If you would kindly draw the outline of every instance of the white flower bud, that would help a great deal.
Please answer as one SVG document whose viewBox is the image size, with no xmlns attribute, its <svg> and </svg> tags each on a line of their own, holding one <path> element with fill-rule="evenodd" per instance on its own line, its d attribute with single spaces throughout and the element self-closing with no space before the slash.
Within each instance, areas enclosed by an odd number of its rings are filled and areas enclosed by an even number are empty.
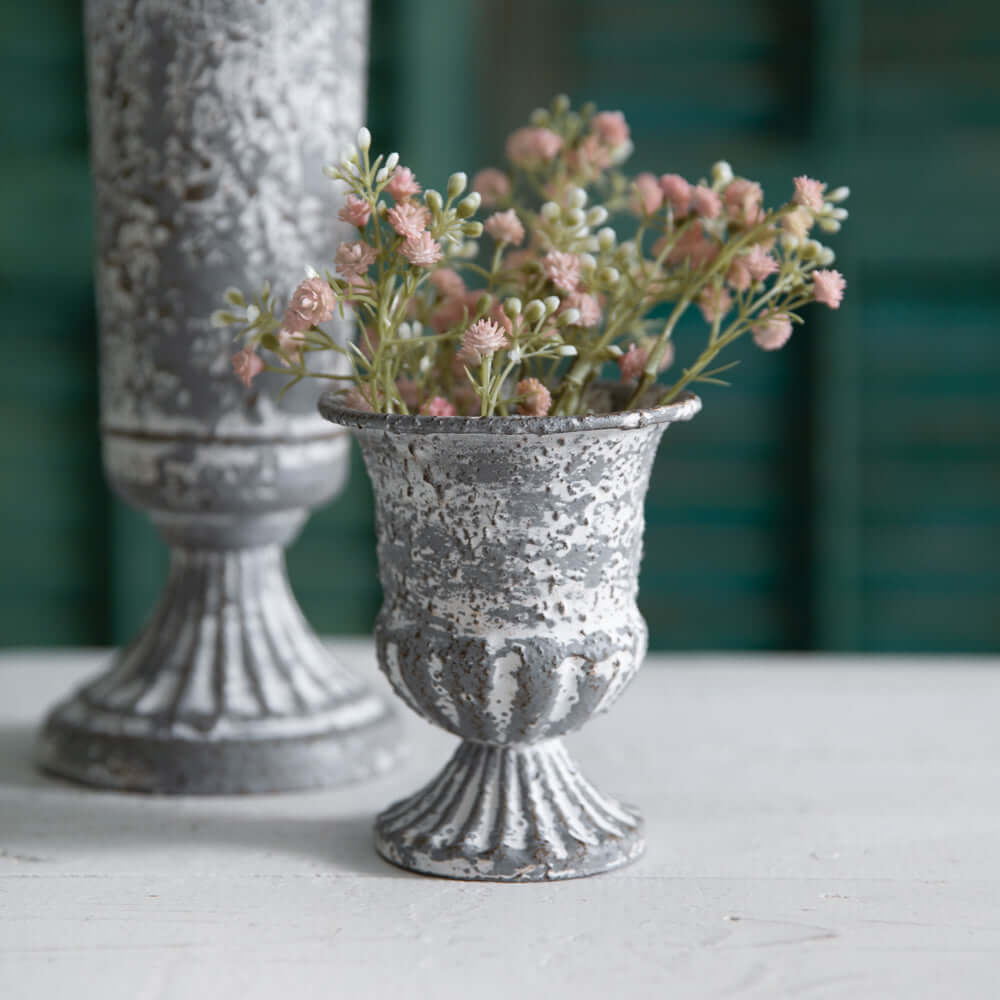
<svg viewBox="0 0 1000 1000">
<path fill-rule="evenodd" d="M 585 221 L 584 213 L 579 208 L 571 208 L 566 212 L 565 219 L 568 226 L 573 227 L 578 227 L 583 225 Z"/>
<path fill-rule="evenodd" d="M 835 189 L 826 196 L 829 201 L 834 203 L 838 203 L 842 202 L 848 198 L 850 194 L 850 189 L 846 186 L 842 186 Z"/>
<path fill-rule="evenodd" d="M 824 246 L 820 255 L 819 256 L 818 261 L 823 267 L 827 267 L 831 265 L 835 262 L 835 252 L 830 248 Z"/>
<path fill-rule="evenodd" d="M 260 310 L 256 305 L 252 304 L 246 308 L 246 319 L 249 324 L 254 324 L 260 317 Z"/>
<path fill-rule="evenodd" d="M 537 127 L 545 127 L 550 121 L 550 116 L 548 110 L 543 108 L 536 108 L 531 113 L 529 117 L 530 123 Z"/>
<path fill-rule="evenodd" d="M 839 231 L 841 227 L 840 222 L 835 219 L 828 217 L 817 217 L 817 223 L 824 232 L 831 233 L 835 233 Z"/>
<path fill-rule="evenodd" d="M 523 354 L 521 347 L 515 344 L 508 352 L 508 357 L 511 362 L 516 364 L 522 360 Z"/>
<path fill-rule="evenodd" d="M 599 280 L 606 284 L 612 285 L 616 284 L 620 279 L 620 273 L 615 267 L 606 267 L 601 269 L 597 276 Z"/>
<path fill-rule="evenodd" d="M 384 166 L 376 172 L 375 179 L 375 184 L 380 184 L 388 180 L 390 173 L 389 169 Z"/>
<path fill-rule="evenodd" d="M 806 260 L 813 260 L 818 258 L 823 248 L 819 242 L 813 239 L 807 239 L 802 246 L 802 257 Z"/>
<path fill-rule="evenodd" d="M 578 352 L 577 348 L 571 344 L 565 344 L 559 348 L 558 353 L 560 356 L 569 357 L 576 356 Z"/>
<path fill-rule="evenodd" d="M 367 127 L 362 126 L 357 133 L 357 146 L 363 151 L 367 152 L 371 145 L 371 133 Z"/>
<path fill-rule="evenodd" d="M 559 317 L 558 321 L 560 326 L 568 326 L 578 324 L 580 320 L 580 313 L 578 309 L 574 308 L 571 308 L 564 311 Z"/>
<path fill-rule="evenodd" d="M 467 185 L 467 175 L 463 172 L 459 171 L 452 174 L 449 178 L 447 188 L 447 194 L 450 199 L 458 197 L 465 189 Z"/>
<path fill-rule="evenodd" d="M 582 271 L 587 272 L 591 272 L 596 269 L 597 262 L 593 255 L 589 253 L 580 253 L 578 257 Z"/>
<path fill-rule="evenodd" d="M 474 214 L 479 208 L 481 201 L 481 196 L 478 192 L 474 192 L 461 200 L 456 207 L 456 212 L 459 218 L 467 218 Z"/>
<path fill-rule="evenodd" d="M 331 179 L 338 179 L 339 169 L 336 165 L 329 163 L 324 165 L 323 170 L 325 176 Z"/>
<path fill-rule="evenodd" d="M 409 323 L 404 321 L 405 322 L 400 323 L 397 330 L 398 335 L 400 339 L 408 339 L 412 336 L 412 331 Z"/>
<path fill-rule="evenodd" d="M 587 214 L 586 219 L 588 226 L 596 226 L 600 225 L 606 221 L 608 217 L 608 213 L 605 207 L 599 205 L 591 208 Z"/>
<path fill-rule="evenodd" d="M 836 220 L 841 221 L 846 220 L 849 214 L 847 209 L 840 207 L 835 207 L 830 213 L 831 217 Z"/>
<path fill-rule="evenodd" d="M 558 296 L 553 295 L 546 297 L 543 301 L 544 307 L 547 313 L 550 314 L 554 312 L 559 308 L 561 301 Z"/>
<path fill-rule="evenodd" d="M 600 245 L 596 236 L 590 235 L 583 240 L 581 244 L 583 250 L 590 254 L 597 253 L 600 249 Z"/>
<path fill-rule="evenodd" d="M 783 250 L 790 253 L 796 250 L 800 244 L 799 238 L 790 233 L 785 233 L 780 238 L 780 243 Z"/>
<path fill-rule="evenodd" d="M 432 213 L 437 214 L 441 212 L 443 205 L 442 197 L 435 189 L 430 189 L 425 192 L 424 199 L 425 203 Z"/>
<path fill-rule="evenodd" d="M 622 348 L 616 344 L 612 344 L 607 347 L 607 353 L 610 357 L 615 358 L 623 356 Z"/>
<path fill-rule="evenodd" d="M 713 187 L 723 187 L 729 184 L 734 178 L 734 174 L 731 165 L 726 161 L 719 161 L 712 166 L 711 172 Z"/>
<path fill-rule="evenodd" d="M 469 240 L 461 246 L 457 255 L 464 259 L 472 259 L 478 256 L 479 250 L 479 245 L 477 241 L 473 240 Z"/>
<path fill-rule="evenodd" d="M 421 358 L 418 367 L 421 374 L 425 374 L 432 368 L 432 361 L 430 356 L 425 354 Z"/>
<path fill-rule="evenodd" d="M 546 306 L 541 300 L 533 299 L 527 303 L 523 310 L 523 315 L 526 321 L 531 324 L 536 323 L 546 315 Z"/>
<path fill-rule="evenodd" d="M 561 211 L 560 207 L 556 202 L 548 201 L 541 206 L 540 212 L 541 216 L 547 220 L 553 220 L 557 218 L 561 215 Z"/>
<path fill-rule="evenodd" d="M 610 227 L 606 227 L 599 230 L 597 234 L 598 243 L 601 251 L 608 251 L 614 248 L 617 239 L 617 235 L 614 229 Z"/>
<path fill-rule="evenodd" d="M 393 171 L 398 164 L 400 158 L 398 152 L 391 152 L 387 158 L 384 165 L 389 172 Z"/>
<path fill-rule="evenodd" d="M 503 307 L 506 315 L 512 319 L 518 316 L 522 311 L 522 302 L 520 298 L 512 297 L 506 300 Z"/>
<path fill-rule="evenodd" d="M 577 186 L 571 186 L 567 193 L 567 204 L 569 208 L 574 208 L 581 209 L 586 205 L 588 198 L 586 191 L 582 188 Z"/>
<path fill-rule="evenodd" d="M 304 269 L 307 278 L 310 279 L 314 278 L 319 277 L 318 272 L 310 265 L 306 265 Z"/>
<path fill-rule="evenodd" d="M 376 205 L 376 210 L 377 214 L 381 217 L 385 216 L 388 210 L 388 205 L 385 201 L 379 200 Z"/>
</svg>

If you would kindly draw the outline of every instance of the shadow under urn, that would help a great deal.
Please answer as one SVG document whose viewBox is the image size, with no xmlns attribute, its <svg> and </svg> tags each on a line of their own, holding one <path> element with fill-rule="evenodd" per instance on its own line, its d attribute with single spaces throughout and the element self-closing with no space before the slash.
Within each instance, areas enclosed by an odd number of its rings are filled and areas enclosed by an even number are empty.
<svg viewBox="0 0 1000 1000">
<path fill-rule="evenodd" d="M 644 847 L 641 815 L 598 790 L 581 775 L 559 739 L 610 707 L 633 677 L 646 654 L 648 631 L 636 604 L 644 522 L 643 506 L 657 445 L 669 423 L 689 420 L 701 409 L 700 399 L 690 394 L 670 405 L 641 410 L 568 417 L 438 417 L 367 413 L 349 409 L 331 392 L 319 401 L 324 417 L 351 430 L 360 444 L 375 496 L 378 561 L 384 601 L 374 628 L 379 664 L 399 696 L 421 716 L 463 740 L 448 764 L 427 786 L 377 816 L 375 847 L 389 861 L 416 872 L 462 879 L 506 881 L 539 881 L 587 876 L 617 868 L 639 857 Z"/>
</svg>

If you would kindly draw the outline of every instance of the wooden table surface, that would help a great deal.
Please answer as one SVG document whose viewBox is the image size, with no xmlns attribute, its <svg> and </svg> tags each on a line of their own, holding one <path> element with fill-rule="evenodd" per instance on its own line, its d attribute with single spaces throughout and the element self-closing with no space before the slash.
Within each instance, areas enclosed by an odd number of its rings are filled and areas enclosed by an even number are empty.
<svg viewBox="0 0 1000 1000">
<path fill-rule="evenodd" d="M 106 660 L 107 652 L 10 652 L 0 655 L 0 997 L 150 1000 L 350 998 L 464 1000 L 518 997 L 783 998 L 992 998 L 1000 996 L 1000 660 L 653 656 L 620 703 L 568 741 L 589 778 L 645 811 L 649 844 L 641 862 L 611 875 L 551 885 L 460 883 L 409 875 L 380 861 L 369 844 L 375 811 L 418 786 L 442 765 L 455 741 L 404 710 L 411 752 L 397 773 L 357 788 L 250 799 L 153 799 L 84 790 L 37 774 L 31 764 L 33 732 L 44 709 Z M 339 655 L 381 685 L 368 642 L 337 642 Z"/>
</svg>

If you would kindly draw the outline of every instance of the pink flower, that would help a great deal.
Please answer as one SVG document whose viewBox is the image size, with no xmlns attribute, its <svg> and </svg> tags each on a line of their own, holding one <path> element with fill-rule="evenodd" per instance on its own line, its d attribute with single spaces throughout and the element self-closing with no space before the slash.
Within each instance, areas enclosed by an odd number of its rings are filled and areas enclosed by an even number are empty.
<svg viewBox="0 0 1000 1000">
<path fill-rule="evenodd" d="M 846 286 L 846 280 L 837 270 L 818 270 L 813 272 L 813 285 L 815 301 L 826 305 L 835 310 L 840 306 Z"/>
<path fill-rule="evenodd" d="M 353 388 L 342 396 L 342 405 L 348 408 L 364 412 L 373 412 L 373 406 L 366 396 L 357 388 Z"/>
<path fill-rule="evenodd" d="M 517 129 L 509 136 L 506 146 L 506 153 L 511 162 L 519 166 L 530 167 L 553 160 L 562 148 L 563 138 L 548 128 L 526 127 Z"/>
<path fill-rule="evenodd" d="M 442 397 L 436 396 L 424 403 L 420 410 L 421 414 L 429 416 L 440 417 L 449 417 L 457 415 L 457 410 L 454 404 Z"/>
<path fill-rule="evenodd" d="M 728 285 L 737 291 L 744 291 L 749 288 L 753 280 L 746 262 L 746 258 L 738 256 L 733 260 L 725 279 Z"/>
<path fill-rule="evenodd" d="M 397 204 L 386 212 L 386 217 L 396 232 L 405 238 L 416 237 L 425 230 L 430 219 L 430 214 L 426 206 L 413 202 L 405 201 Z"/>
<path fill-rule="evenodd" d="M 409 168 L 400 165 L 395 168 L 387 184 L 385 189 L 397 202 L 404 201 L 421 192 L 422 188 Z"/>
<path fill-rule="evenodd" d="M 664 197 L 663 191 L 657 178 L 652 173 L 643 172 L 636 177 L 633 183 L 635 190 L 635 196 L 632 207 L 637 215 L 648 215 L 654 213 L 662 206 Z"/>
<path fill-rule="evenodd" d="M 498 242 L 518 246 L 523 242 L 525 235 L 525 230 L 515 211 L 513 209 L 502 212 L 495 213 L 486 220 L 483 228 Z"/>
<path fill-rule="evenodd" d="M 552 402 L 549 390 L 536 378 L 531 377 L 519 381 L 516 386 L 516 395 L 521 398 L 517 408 L 520 414 L 530 416 L 544 416 L 548 414 Z"/>
<path fill-rule="evenodd" d="M 761 220 L 763 192 L 759 183 L 741 178 L 736 178 L 727 187 L 724 194 L 724 202 L 727 215 L 729 219 L 742 225 L 751 225 Z"/>
<path fill-rule="evenodd" d="M 507 346 L 509 342 L 502 328 L 494 321 L 484 317 L 471 325 L 463 334 L 461 354 L 464 360 L 476 364 L 481 363 L 484 358 L 493 354 L 498 350 Z"/>
<path fill-rule="evenodd" d="M 744 259 L 750 275 L 754 281 L 762 281 L 779 270 L 778 262 L 768 254 L 762 246 L 754 245 Z"/>
<path fill-rule="evenodd" d="M 291 359 L 301 363 L 302 350 L 305 342 L 304 332 L 288 329 L 283 326 L 277 333 L 276 337 L 280 353 Z M 282 357 L 282 364 L 288 367 L 288 362 Z"/>
<path fill-rule="evenodd" d="M 509 196 L 511 192 L 511 184 L 507 174 L 495 168 L 485 168 L 477 173 L 472 179 L 471 190 L 480 194 L 483 206 L 492 207 Z"/>
<path fill-rule="evenodd" d="M 617 361 L 621 371 L 621 381 L 626 382 L 635 380 L 640 377 L 648 359 L 648 351 L 632 342 L 625 354 L 618 357 Z"/>
<path fill-rule="evenodd" d="M 362 240 L 351 243 L 341 243 L 336 252 L 335 259 L 335 267 L 338 273 L 349 281 L 357 277 L 363 277 L 371 266 L 376 262 L 377 256 L 375 249 Z"/>
<path fill-rule="evenodd" d="M 682 176 L 675 174 L 665 174 L 660 176 L 660 185 L 666 200 L 670 202 L 675 217 L 680 218 L 686 215 L 689 211 L 692 194 L 692 187 Z"/>
<path fill-rule="evenodd" d="M 559 290 L 569 293 L 575 290 L 579 282 L 580 276 L 580 261 L 577 255 L 553 250 L 548 252 L 543 260 L 543 268 L 546 275 Z"/>
<path fill-rule="evenodd" d="M 450 268 L 441 268 L 434 271 L 428 280 L 442 296 L 455 296 L 462 295 L 465 291 L 465 284 L 461 276 L 454 270 Z"/>
<path fill-rule="evenodd" d="M 691 203 L 697 215 L 707 219 L 714 219 L 721 213 L 722 203 L 718 193 L 703 185 L 698 185 L 693 189 Z"/>
<path fill-rule="evenodd" d="M 617 359 L 621 372 L 621 381 L 626 382 L 636 380 L 641 376 L 648 362 L 650 353 L 649 348 L 632 343 L 626 353 Z M 658 372 L 662 372 L 672 364 L 674 359 L 674 346 L 672 341 L 668 341 L 657 367 Z"/>
<path fill-rule="evenodd" d="M 336 306 L 336 298 L 328 283 L 322 278 L 312 277 L 299 284 L 293 293 L 283 319 L 283 327 L 294 332 L 305 330 L 314 325 L 332 319 Z"/>
<path fill-rule="evenodd" d="M 577 290 L 569 294 L 562 302 L 558 312 L 563 312 L 567 309 L 574 308 L 578 310 L 580 314 L 579 326 L 592 327 L 597 325 L 601 322 L 602 313 L 599 301 L 594 295 Z"/>
<path fill-rule="evenodd" d="M 722 287 L 709 287 L 703 289 L 698 299 L 698 306 L 706 322 L 713 323 L 727 313 L 733 304 L 728 292 Z"/>
<path fill-rule="evenodd" d="M 400 249 L 401 254 L 413 265 L 423 267 L 429 267 L 438 262 L 443 256 L 440 244 L 436 242 L 428 231 L 424 230 L 416 236 L 407 237 Z"/>
<path fill-rule="evenodd" d="M 666 257 L 666 261 L 671 264 L 679 263 L 687 259 L 690 267 L 694 270 L 715 259 L 719 251 L 719 245 L 705 236 L 703 227 L 700 222 L 696 222 L 681 235 Z M 659 242 L 654 247 L 654 251 L 658 254 L 663 250 Z"/>
<path fill-rule="evenodd" d="M 799 206 L 781 218 L 782 227 L 787 232 L 801 240 L 806 238 L 814 223 L 814 218 L 811 211 L 807 207 Z"/>
<path fill-rule="evenodd" d="M 827 185 L 803 175 L 794 179 L 795 193 L 792 199 L 795 203 L 816 212 L 822 211 L 824 204 L 824 192 Z"/>
<path fill-rule="evenodd" d="M 252 347 L 248 346 L 232 356 L 232 362 L 235 373 L 248 388 L 254 377 L 260 373 L 265 367 L 261 358 L 257 355 Z"/>
<path fill-rule="evenodd" d="M 604 111 L 595 115 L 591 123 L 591 132 L 597 136 L 604 145 L 616 149 L 628 142 L 630 137 L 630 130 L 622 111 Z"/>
<path fill-rule="evenodd" d="M 359 228 L 365 227 L 371 217 L 371 205 L 365 200 L 350 193 L 345 199 L 345 203 L 338 214 L 338 218 L 343 221 Z"/>
<path fill-rule="evenodd" d="M 777 350 L 784 346 L 790 338 L 792 331 L 792 323 L 786 314 L 776 313 L 761 322 L 754 325 L 752 331 L 754 341 L 762 350 Z"/>
</svg>

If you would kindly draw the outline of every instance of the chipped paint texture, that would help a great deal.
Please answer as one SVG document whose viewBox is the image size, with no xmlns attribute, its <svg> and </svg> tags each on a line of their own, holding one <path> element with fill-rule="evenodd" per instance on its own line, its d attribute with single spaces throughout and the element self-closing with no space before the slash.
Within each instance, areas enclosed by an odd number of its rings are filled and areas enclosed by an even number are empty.
<svg viewBox="0 0 1000 1000">
<path fill-rule="evenodd" d="M 416 870 L 463 877 L 526 880 L 584 875 L 626 863 L 642 849 L 637 815 L 596 792 L 574 769 L 557 739 L 610 706 L 629 683 L 646 653 L 647 629 L 635 603 L 643 530 L 643 503 L 658 442 L 668 422 L 690 418 L 699 408 L 695 396 L 656 411 L 578 418 L 436 418 L 359 415 L 323 397 L 321 412 L 355 429 L 374 488 L 379 565 L 385 600 L 375 627 L 380 664 L 398 694 L 420 715 L 465 740 L 450 764 L 428 788 L 381 815 L 376 831 L 380 850 L 393 861 Z"/>
<path fill-rule="evenodd" d="M 279 379 L 260 378 L 247 390 L 231 371 L 232 332 L 212 328 L 208 320 L 228 285 L 250 290 L 273 278 L 280 299 L 303 277 L 302 263 L 327 263 L 350 228 L 336 221 L 338 190 L 322 175 L 322 164 L 350 143 L 363 115 L 368 6 L 361 0 L 88 0 L 86 7 L 92 150 L 98 225 L 96 270 L 101 338 L 101 404 L 105 469 L 113 488 L 151 516 L 171 547 L 171 575 L 152 618 L 137 638 L 117 655 L 108 672 L 56 709 L 46 723 L 39 752 L 44 767 L 88 783 L 155 792 L 269 791 L 340 783 L 366 776 L 388 765 L 397 736 L 391 711 L 333 660 L 306 623 L 288 585 L 282 551 L 313 508 L 341 489 L 348 469 L 348 435 L 315 414 L 316 384 L 304 385 L 275 403 Z"/>
</svg>

